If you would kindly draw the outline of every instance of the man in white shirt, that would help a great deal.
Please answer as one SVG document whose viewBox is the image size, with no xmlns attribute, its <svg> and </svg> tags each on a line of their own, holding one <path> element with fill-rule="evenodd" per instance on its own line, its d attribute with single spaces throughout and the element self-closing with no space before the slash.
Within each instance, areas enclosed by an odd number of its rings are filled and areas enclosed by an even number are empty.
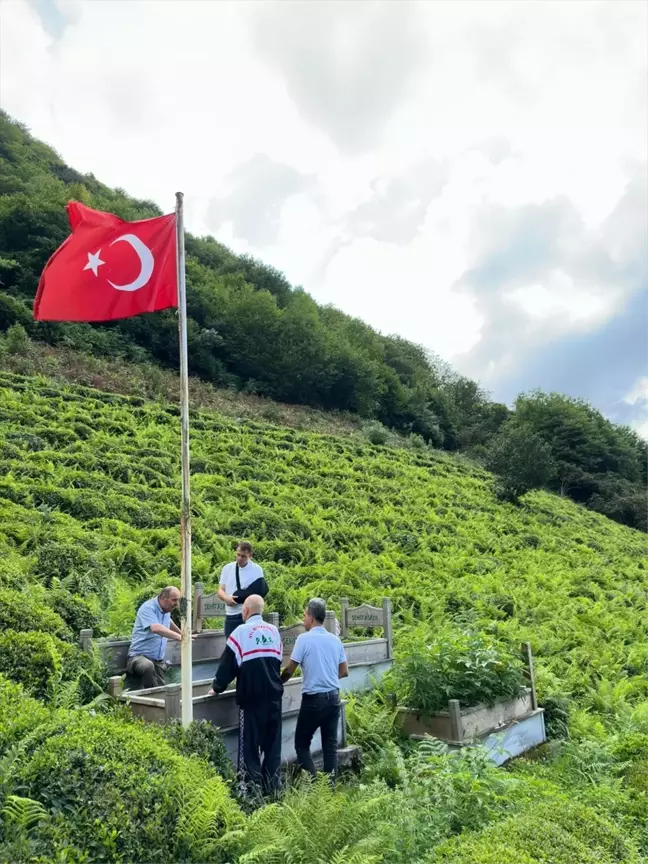
<svg viewBox="0 0 648 864">
<path fill-rule="evenodd" d="M 243 623 L 242 611 L 244 603 L 248 596 L 256 595 L 264 598 L 269 590 L 261 567 L 252 560 L 253 554 L 252 545 L 246 541 L 241 541 L 236 548 L 236 559 L 223 567 L 220 578 L 220 582 L 217 595 L 227 606 L 224 630 L 227 639 L 235 629 Z"/>
<path fill-rule="evenodd" d="M 338 637 L 324 629 L 326 609 L 325 601 L 319 598 L 312 598 L 306 607 L 303 620 L 306 631 L 297 638 L 289 661 L 281 673 L 282 682 L 287 682 L 299 665 L 302 672 L 302 699 L 295 734 L 295 749 L 300 766 L 314 776 L 316 772 L 310 752 L 311 740 L 319 727 L 321 736 L 324 772 L 334 780 L 337 769 L 338 728 L 340 712 L 339 689 L 339 679 L 348 676 L 348 665 L 343 644 Z"/>
</svg>

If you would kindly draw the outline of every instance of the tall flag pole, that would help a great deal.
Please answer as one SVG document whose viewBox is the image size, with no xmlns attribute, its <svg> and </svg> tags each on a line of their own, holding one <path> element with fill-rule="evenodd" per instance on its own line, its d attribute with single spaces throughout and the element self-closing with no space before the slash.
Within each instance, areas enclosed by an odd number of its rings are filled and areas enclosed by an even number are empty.
<svg viewBox="0 0 648 864">
<path fill-rule="evenodd" d="M 183 192 L 176 192 L 176 221 L 178 312 L 180 360 L 181 451 L 182 485 L 181 526 L 181 627 L 182 631 L 181 652 L 181 689 L 182 723 L 185 728 L 193 721 L 192 654 L 192 584 L 190 478 L 189 419 L 188 366 L 186 299 L 184 225 L 183 220 Z"/>
<path fill-rule="evenodd" d="M 182 625 L 181 656 L 181 693 L 183 726 L 189 725 L 193 718 L 192 689 L 192 610 L 188 368 L 183 193 L 177 192 L 175 213 L 143 220 L 127 222 L 113 214 L 95 210 L 73 200 L 66 207 L 72 232 L 50 258 L 42 272 L 34 304 L 34 319 L 40 321 L 104 322 L 177 307 L 179 328 L 181 403 L 181 461 L 182 465 L 181 558 L 182 599 L 180 606 Z"/>
</svg>

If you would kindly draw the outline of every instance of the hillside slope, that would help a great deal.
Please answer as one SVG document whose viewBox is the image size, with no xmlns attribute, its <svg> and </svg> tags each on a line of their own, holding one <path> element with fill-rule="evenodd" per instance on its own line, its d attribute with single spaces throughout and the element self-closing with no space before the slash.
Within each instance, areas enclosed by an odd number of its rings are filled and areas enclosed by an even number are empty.
<svg viewBox="0 0 648 864">
<path fill-rule="evenodd" d="M 187 236 L 188 345 L 190 374 L 218 387 L 327 411 L 348 412 L 366 420 L 377 420 L 401 434 L 421 436 L 438 449 L 466 452 L 483 460 L 506 432 L 523 430 L 518 449 L 526 453 L 529 429 L 543 443 L 552 458 L 546 472 L 533 483 L 561 492 L 623 524 L 646 530 L 646 444 L 631 429 L 615 426 L 587 403 L 557 394 L 520 395 L 513 410 L 492 400 L 476 382 L 457 374 L 430 351 L 397 336 L 385 335 L 332 307 L 319 305 L 303 289 L 294 289 L 280 272 L 246 256 L 237 256 L 213 238 Z M 177 322 L 172 310 L 101 325 L 34 322 L 31 309 L 42 267 L 70 232 L 64 207 L 71 198 L 129 220 L 161 215 L 156 203 L 131 198 L 122 190 L 108 188 L 91 174 L 83 175 L 64 163 L 57 153 L 0 110 L 0 331 L 21 327 L 36 341 L 84 356 L 89 371 L 98 358 L 138 364 L 174 371 L 178 367 Z M 507 437 L 503 446 L 508 452 L 511 439 Z"/>
<path fill-rule="evenodd" d="M 626 676 L 637 693 L 646 689 L 640 674 L 646 658 L 643 627 L 646 574 L 645 537 L 547 493 L 531 493 L 520 508 L 496 502 L 492 477 L 469 462 L 432 451 L 407 451 L 377 447 L 358 440 L 283 429 L 200 411 L 191 420 L 194 577 L 212 588 L 237 539 L 250 538 L 270 578 L 270 606 L 287 619 L 296 618 L 309 594 L 323 595 L 335 606 L 341 596 L 373 602 L 388 594 L 400 616 L 438 620 L 457 615 L 506 638 L 531 640 L 537 659 L 540 687 L 590 698 L 600 683 Z M 179 428 L 177 408 L 75 387 L 51 388 L 32 379 L 6 374 L 0 375 L 0 409 L 2 445 L 0 490 L 2 581 L 13 589 L 33 582 L 47 587 L 57 580 L 95 606 L 107 632 L 128 632 L 134 614 L 133 597 L 179 577 Z"/>
<path fill-rule="evenodd" d="M 291 788 L 283 801 L 246 814 L 221 776 L 230 776 L 217 730 L 144 727 L 100 700 L 90 710 L 73 706 L 96 695 L 88 658 L 73 647 L 81 627 L 116 634 L 128 633 L 139 602 L 179 576 L 179 422 L 177 406 L 2 371 L 0 378 L 0 588 L 0 809 L 0 860 L 262 862 L 352 861 L 363 864 L 423 861 L 432 864 L 639 864 L 648 844 L 641 832 L 646 816 L 645 536 L 546 492 L 530 493 L 518 507 L 497 501 L 493 478 L 468 460 L 425 448 L 409 450 L 374 446 L 358 437 L 326 435 L 194 411 L 191 418 L 194 576 L 212 589 L 238 538 L 252 539 L 271 586 L 269 605 L 288 623 L 299 616 L 305 599 L 319 593 L 337 608 L 341 597 L 377 603 L 386 594 L 394 601 L 396 652 L 406 651 L 408 626 L 420 622 L 424 638 L 433 639 L 440 628 L 472 629 L 502 645 L 531 641 L 536 659 L 538 691 L 554 741 L 502 772 L 473 752 L 453 757 L 433 745 L 403 746 L 394 732 L 391 711 L 381 700 L 353 701 L 349 709 L 350 735 L 365 747 L 368 767 L 359 782 Z"/>
</svg>

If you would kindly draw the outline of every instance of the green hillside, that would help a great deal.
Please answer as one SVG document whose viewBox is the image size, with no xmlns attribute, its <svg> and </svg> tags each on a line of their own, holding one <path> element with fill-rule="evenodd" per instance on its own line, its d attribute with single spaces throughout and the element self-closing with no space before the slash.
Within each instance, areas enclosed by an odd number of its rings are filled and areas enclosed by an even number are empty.
<svg viewBox="0 0 648 864">
<path fill-rule="evenodd" d="M 322 410 L 351 413 L 358 420 L 381 423 L 404 436 L 417 435 L 438 449 L 463 452 L 493 467 L 500 465 L 499 454 L 519 454 L 522 463 L 530 448 L 547 455 L 541 471 L 530 472 L 527 488 L 544 487 L 567 496 L 625 525 L 648 531 L 646 508 L 646 443 L 630 428 L 615 426 L 587 403 L 557 394 L 521 394 L 512 410 L 494 401 L 476 382 L 457 374 L 428 350 L 397 336 L 385 335 L 331 307 L 320 306 L 301 288 L 294 289 L 280 272 L 246 256 L 237 256 L 213 238 L 186 236 L 189 370 L 192 375 L 227 392 L 237 392 Z M 48 258 L 70 233 L 64 206 L 72 198 L 132 221 L 162 214 L 155 202 L 135 199 L 69 167 L 54 150 L 31 136 L 26 128 L 0 111 L 0 332 L 15 328 L 51 349 L 77 353 L 77 379 L 80 366 L 90 378 L 99 360 L 141 365 L 147 378 L 151 369 L 176 370 L 178 363 L 177 320 L 172 310 L 101 325 L 34 322 L 31 311 L 38 280 Z"/>
<path fill-rule="evenodd" d="M 516 505 L 498 501 L 495 479 L 474 463 L 415 442 L 406 449 L 371 444 L 361 435 L 325 435 L 195 410 L 191 422 L 194 577 L 212 588 L 237 539 L 251 539 L 271 585 L 269 605 L 289 623 L 311 595 L 375 602 L 387 594 L 396 608 L 396 650 L 404 658 L 410 639 L 432 641 L 438 633 L 476 632 L 503 650 L 530 640 L 536 660 L 539 698 L 546 706 L 552 740 L 541 752 L 501 771 L 472 756 L 453 757 L 433 748 L 404 746 L 394 731 L 389 708 L 380 699 L 355 702 L 350 711 L 351 734 L 369 753 L 365 775 L 336 789 L 294 787 L 283 802 L 245 813 L 218 772 L 224 770 L 218 740 L 198 729 L 193 736 L 144 728 L 117 709 L 96 698 L 102 675 L 75 647 L 78 630 L 89 625 L 104 633 L 128 633 L 138 601 L 179 576 L 179 416 L 177 406 L 4 372 L 0 374 L 0 531 L 2 602 L 0 606 L 0 809 L 0 859 L 56 861 L 398 861 L 491 862 L 632 862 L 644 851 L 646 732 L 646 536 L 544 491 L 531 492 Z"/>
</svg>

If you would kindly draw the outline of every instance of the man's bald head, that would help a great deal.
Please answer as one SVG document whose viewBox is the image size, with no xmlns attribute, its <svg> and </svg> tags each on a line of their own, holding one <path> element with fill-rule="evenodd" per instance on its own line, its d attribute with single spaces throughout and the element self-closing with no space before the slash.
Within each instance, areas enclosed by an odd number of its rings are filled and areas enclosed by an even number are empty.
<svg viewBox="0 0 648 864">
<path fill-rule="evenodd" d="M 264 607 L 264 599 L 259 595 L 251 595 L 244 601 L 242 615 L 244 620 L 247 620 L 250 616 L 263 613 Z"/>
<path fill-rule="evenodd" d="M 158 596 L 158 601 L 161 609 L 165 612 L 171 612 L 177 607 L 181 596 L 179 589 L 174 586 L 168 586 L 162 590 Z"/>
</svg>

